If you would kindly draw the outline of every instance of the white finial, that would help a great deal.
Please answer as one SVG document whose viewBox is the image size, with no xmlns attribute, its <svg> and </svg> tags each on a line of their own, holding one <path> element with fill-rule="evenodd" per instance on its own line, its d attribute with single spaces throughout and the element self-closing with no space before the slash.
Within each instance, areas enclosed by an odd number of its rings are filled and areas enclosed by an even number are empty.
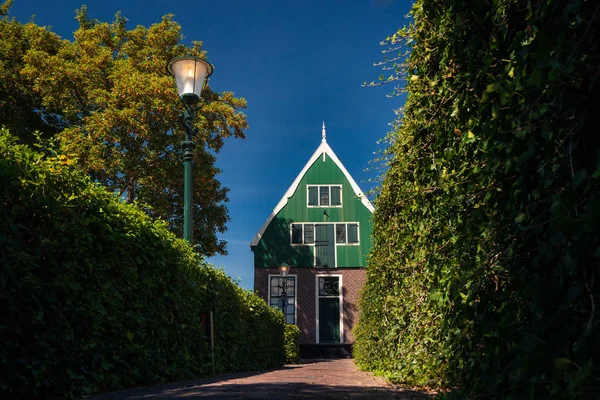
<svg viewBox="0 0 600 400">
<path fill-rule="evenodd" d="M 324 121 L 323 120 L 322 131 L 322 141 L 325 142 L 326 140 L 326 129 Z"/>
</svg>

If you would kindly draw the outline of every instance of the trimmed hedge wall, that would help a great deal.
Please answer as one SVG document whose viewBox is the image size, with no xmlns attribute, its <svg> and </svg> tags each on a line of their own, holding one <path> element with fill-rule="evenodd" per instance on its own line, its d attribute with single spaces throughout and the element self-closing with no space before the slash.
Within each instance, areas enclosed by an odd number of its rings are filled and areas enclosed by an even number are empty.
<svg viewBox="0 0 600 400">
<path fill-rule="evenodd" d="M 210 346 L 203 332 L 201 313 L 214 309 L 216 357 L 215 373 L 280 367 L 285 359 L 283 341 L 284 322 L 282 316 L 254 294 L 242 289 L 221 271 L 214 269 L 199 259 L 187 243 L 168 232 L 164 222 L 152 220 L 136 207 L 125 204 L 72 167 L 73 160 L 42 147 L 36 151 L 18 143 L 4 128 L 0 133 L 0 308 L 2 312 L 0 323 L 0 392 L 3 398 L 16 397 L 63 398 L 143 384 L 197 377 L 212 373 Z"/>
<path fill-rule="evenodd" d="M 387 55 L 394 78 L 405 80 L 407 97 L 402 116 L 388 137 L 387 170 L 375 203 L 373 222 L 374 245 L 369 257 L 366 284 L 362 294 L 354 355 L 361 368 L 373 370 L 402 383 L 443 387 L 453 391 L 449 396 L 460 399 L 600 399 L 600 136 L 597 131 L 600 124 L 600 2 L 572 0 L 519 1 L 415 0 L 408 25 L 387 40 L 398 59 Z"/>
</svg>

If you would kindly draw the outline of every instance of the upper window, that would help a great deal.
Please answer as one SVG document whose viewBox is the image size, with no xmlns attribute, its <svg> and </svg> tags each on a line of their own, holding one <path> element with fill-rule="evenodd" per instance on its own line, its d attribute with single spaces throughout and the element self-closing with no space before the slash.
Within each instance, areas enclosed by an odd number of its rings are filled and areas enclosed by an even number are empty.
<svg viewBox="0 0 600 400">
<path fill-rule="evenodd" d="M 305 224 L 303 225 L 304 229 L 304 244 L 314 244 L 315 240 L 314 235 L 314 225 L 310 224 Z"/>
<path fill-rule="evenodd" d="M 342 207 L 342 202 L 341 193 L 342 189 L 341 185 L 307 185 L 307 203 L 309 207 Z"/>
<path fill-rule="evenodd" d="M 333 236 L 335 231 L 335 243 L 339 245 L 355 245 L 359 244 L 359 224 L 355 222 L 341 223 L 319 223 L 312 222 L 308 223 L 290 223 L 291 245 L 322 245 L 328 239 L 322 235 L 325 235 L 324 231 L 320 231 L 320 237 L 316 227 L 322 226 L 334 225 L 334 229 L 331 230 L 331 242 L 333 243 L 334 238 Z"/>
<path fill-rule="evenodd" d="M 302 225 L 300 224 L 292 224 L 291 229 L 292 244 L 300 244 L 304 243 L 302 238 L 303 234 Z"/>
<path fill-rule="evenodd" d="M 357 244 L 359 243 L 358 224 L 356 223 L 348 223 L 347 226 L 347 243 L 350 244 Z"/>
<path fill-rule="evenodd" d="M 336 244 L 359 244 L 358 223 L 335 223 L 336 233 Z"/>
<path fill-rule="evenodd" d="M 337 225 L 336 223 L 336 243 L 346 244 L 346 224 L 342 224 L 338 223 Z"/>
</svg>

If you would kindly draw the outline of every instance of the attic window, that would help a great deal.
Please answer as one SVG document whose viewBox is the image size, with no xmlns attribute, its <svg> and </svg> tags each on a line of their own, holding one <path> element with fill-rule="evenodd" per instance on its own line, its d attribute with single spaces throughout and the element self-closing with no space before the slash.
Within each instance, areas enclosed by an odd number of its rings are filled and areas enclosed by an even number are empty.
<svg viewBox="0 0 600 400">
<path fill-rule="evenodd" d="M 307 185 L 307 203 L 308 207 L 342 207 L 342 197 L 341 193 L 342 189 L 341 185 Z"/>
<path fill-rule="evenodd" d="M 320 193 L 319 200 L 319 204 L 322 206 L 328 206 L 330 205 L 329 196 L 330 188 L 327 186 L 320 186 L 319 189 L 319 195 Z"/>
</svg>

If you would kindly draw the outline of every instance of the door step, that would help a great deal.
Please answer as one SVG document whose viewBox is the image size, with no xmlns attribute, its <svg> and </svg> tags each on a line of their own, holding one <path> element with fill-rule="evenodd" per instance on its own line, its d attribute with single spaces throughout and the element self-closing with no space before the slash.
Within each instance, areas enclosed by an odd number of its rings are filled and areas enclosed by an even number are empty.
<svg viewBox="0 0 600 400">
<path fill-rule="evenodd" d="M 300 358 L 309 359 L 332 359 L 341 358 L 345 359 L 352 358 L 352 344 L 300 344 Z"/>
</svg>

